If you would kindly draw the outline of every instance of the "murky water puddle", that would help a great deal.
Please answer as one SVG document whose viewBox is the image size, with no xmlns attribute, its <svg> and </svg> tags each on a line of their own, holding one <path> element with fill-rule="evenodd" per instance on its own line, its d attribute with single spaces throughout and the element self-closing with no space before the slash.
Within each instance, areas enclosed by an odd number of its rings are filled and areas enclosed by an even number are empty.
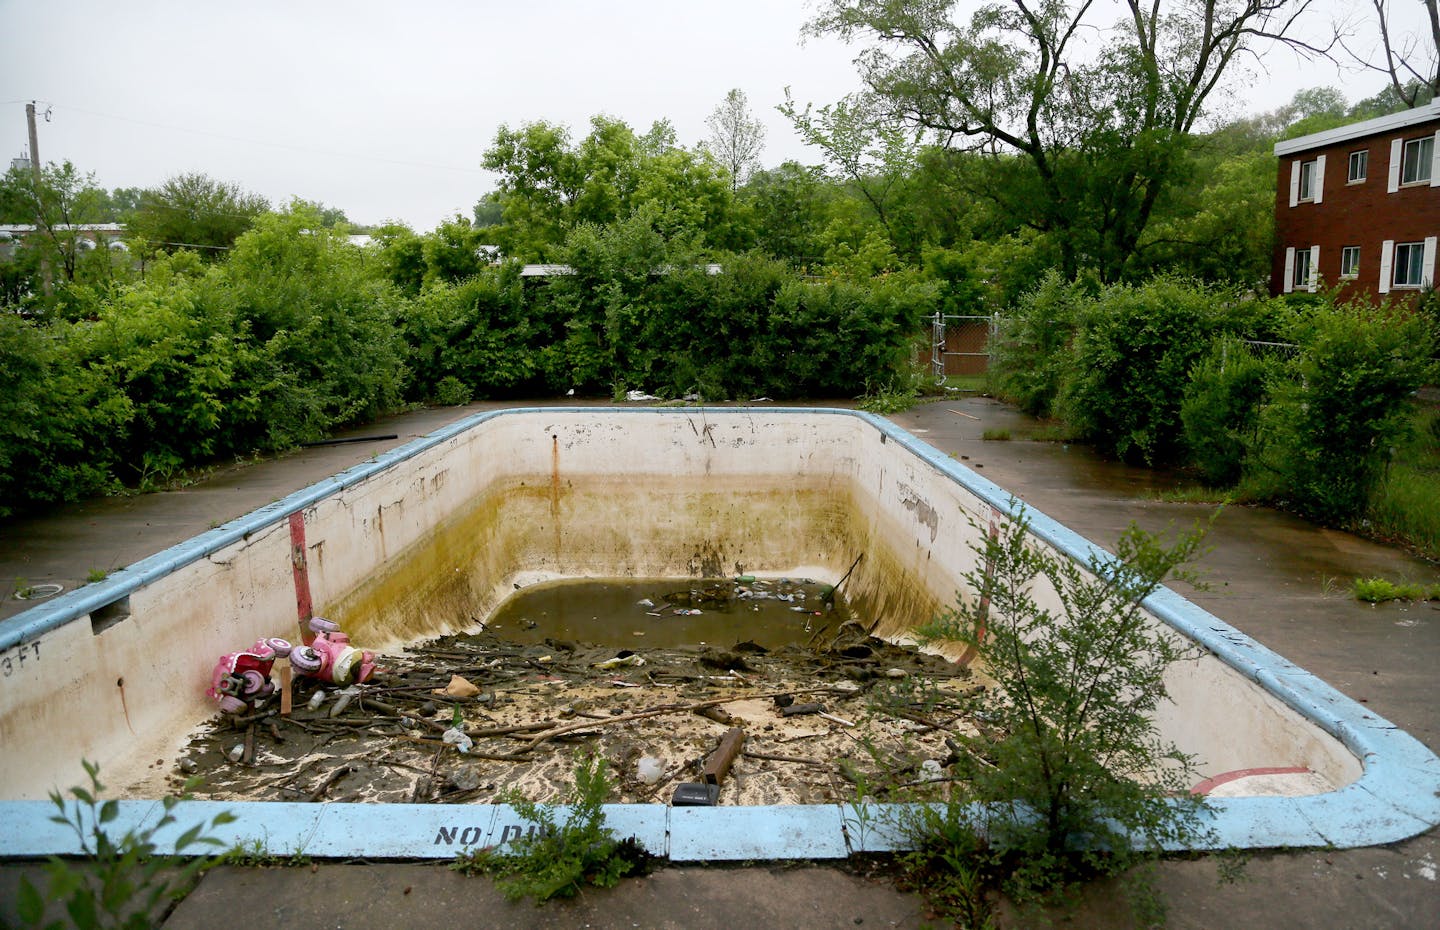
<svg viewBox="0 0 1440 930">
<path fill-rule="evenodd" d="M 804 644 L 823 628 L 837 628 L 851 617 L 840 591 L 809 579 L 743 577 L 739 579 L 568 580 L 525 587 L 500 606 L 485 624 L 489 631 L 519 643 L 537 643 L 556 639 L 627 648 L 667 648 L 702 645 L 727 647 L 747 641 L 773 650 L 791 644 Z"/>
</svg>

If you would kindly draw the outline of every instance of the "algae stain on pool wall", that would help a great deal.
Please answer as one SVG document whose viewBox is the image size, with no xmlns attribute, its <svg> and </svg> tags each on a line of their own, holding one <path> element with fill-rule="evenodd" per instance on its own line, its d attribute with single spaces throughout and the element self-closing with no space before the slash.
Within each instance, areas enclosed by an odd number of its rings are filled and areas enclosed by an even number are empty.
<svg viewBox="0 0 1440 930">
<path fill-rule="evenodd" d="M 903 557 L 879 544 L 875 518 L 866 518 L 857 508 L 848 480 L 837 476 L 762 479 L 711 476 L 703 480 L 647 477 L 644 481 L 578 476 L 563 479 L 552 469 L 551 475 L 499 482 L 407 550 L 392 555 L 375 575 L 333 605 L 316 605 L 369 648 L 389 648 L 401 643 L 473 627 L 515 591 L 516 583 L 565 578 L 720 577 L 733 574 L 798 575 L 835 584 L 858 555 L 864 556 L 843 590 L 860 618 L 879 635 L 895 638 L 932 616 L 939 605 L 912 570 L 927 557 L 923 551 Z"/>
</svg>

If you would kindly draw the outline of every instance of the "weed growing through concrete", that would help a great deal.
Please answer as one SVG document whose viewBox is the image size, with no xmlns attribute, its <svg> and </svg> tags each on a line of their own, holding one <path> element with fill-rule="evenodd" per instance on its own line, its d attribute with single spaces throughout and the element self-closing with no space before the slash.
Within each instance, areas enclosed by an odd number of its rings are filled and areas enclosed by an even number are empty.
<svg viewBox="0 0 1440 930">
<path fill-rule="evenodd" d="M 99 766 L 86 760 L 82 762 L 90 785 L 71 787 L 69 801 L 57 789 L 49 795 L 58 812 L 49 819 L 74 831 L 85 857 L 76 863 L 52 856 L 45 867 L 48 881 L 43 893 L 22 876 L 16 905 L 24 926 L 64 927 L 61 921 L 43 922 L 52 905 L 62 906 L 72 925 L 79 928 L 147 928 L 159 925 L 174 902 L 188 892 L 202 871 L 213 863 L 215 858 L 188 853 L 195 846 L 221 847 L 223 843 L 206 832 L 236 819 L 226 811 L 186 829 L 173 843 L 173 855 L 160 854 L 155 837 L 178 822 L 174 810 L 180 798 L 165 797 L 160 818 L 115 838 L 107 827 L 119 817 L 119 802 L 100 798 L 104 787 L 98 777 Z"/>
<path fill-rule="evenodd" d="M 554 804 L 532 802 L 516 794 L 506 800 L 516 812 L 536 829 L 502 847 L 492 847 L 460 853 L 450 868 L 468 874 L 479 872 L 496 876 L 498 888 L 512 901 L 532 896 L 538 905 L 551 898 L 575 896 L 585 885 L 612 888 L 623 877 L 644 872 L 650 856 L 633 837 L 618 841 L 604 822 L 603 805 L 612 793 L 604 758 L 580 756 L 575 763 L 573 787 L 561 803 L 568 811 L 564 824 L 558 822 L 559 808 Z"/>
<path fill-rule="evenodd" d="M 1352 594 L 1358 600 L 1374 604 L 1396 600 L 1415 601 L 1440 601 L 1440 584 L 1427 585 L 1409 582 L 1394 582 L 1383 578 L 1356 578 L 1352 586 Z"/>
<path fill-rule="evenodd" d="M 273 853 L 268 850 L 262 840 L 256 838 L 248 841 L 237 843 L 220 855 L 219 862 L 225 865 L 253 868 L 294 867 L 311 864 L 311 857 L 299 849 L 289 854 Z"/>
<path fill-rule="evenodd" d="M 973 646 L 996 687 L 974 695 L 978 736 L 958 735 L 957 786 L 946 803 L 913 807 L 902 825 L 917 849 L 910 864 L 926 873 L 953 873 L 950 890 L 972 907 L 976 889 L 999 889 L 1018 902 L 1048 900 L 1077 880 L 1119 873 L 1173 845 L 1196 838 L 1203 801 L 1187 791 L 1195 776 L 1193 759 L 1159 738 L 1151 713 L 1168 698 L 1164 676 L 1171 663 L 1194 656 L 1194 648 L 1146 614 L 1139 605 L 1168 576 L 1194 578 L 1181 568 L 1196 555 L 1202 534 L 1197 530 L 1168 545 L 1133 526 L 1120 538 L 1114 559 L 1097 554 L 1085 566 L 1030 540 L 1024 512 L 974 546 L 980 558 L 965 580 L 972 595 L 919 632 L 924 639 Z"/>
</svg>

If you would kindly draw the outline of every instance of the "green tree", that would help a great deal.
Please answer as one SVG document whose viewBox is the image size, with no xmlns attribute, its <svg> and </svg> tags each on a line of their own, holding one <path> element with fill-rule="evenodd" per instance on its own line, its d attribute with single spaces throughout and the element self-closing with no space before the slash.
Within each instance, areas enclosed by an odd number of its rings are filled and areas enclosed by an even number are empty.
<svg viewBox="0 0 1440 930">
<path fill-rule="evenodd" d="M 38 186 L 31 168 L 11 167 L 0 181 L 0 221 L 11 224 L 35 225 L 35 233 L 25 237 L 23 250 L 30 255 L 21 259 L 22 268 L 37 269 L 42 261 L 50 265 L 55 283 L 66 285 L 78 281 L 109 281 L 117 271 L 114 257 L 76 227 L 108 221 L 109 197 L 95 182 L 93 174 L 80 172 L 70 161 L 61 164 L 49 163 L 42 170 Z M 24 287 L 32 292 L 40 290 L 32 278 Z"/>
<path fill-rule="evenodd" d="M 236 184 L 216 180 L 202 173 L 188 173 L 172 176 L 158 188 L 146 190 L 127 224 L 129 235 L 145 255 L 187 249 L 196 250 L 205 261 L 219 261 L 243 233 L 252 227 L 258 217 L 270 208 L 268 201 L 260 195 L 244 191 Z M 317 225 L 323 224 L 317 215 Z"/>
<path fill-rule="evenodd" d="M 752 173 L 760 166 L 760 154 L 764 147 L 765 129 L 762 123 L 749 112 L 747 98 L 743 91 L 733 88 L 705 121 L 709 131 L 708 148 L 729 174 L 732 193 L 747 181 Z"/>
<path fill-rule="evenodd" d="M 870 207 L 893 244 L 896 237 L 897 192 L 915 167 L 920 147 L 918 135 L 883 110 L 881 99 L 874 94 L 853 94 L 836 103 L 815 108 L 808 104 L 801 110 L 786 89 L 786 102 L 778 108 L 789 119 L 804 142 L 817 148 L 824 154 L 828 168 L 835 176 L 845 181 Z"/>
<path fill-rule="evenodd" d="M 792 159 L 772 169 L 755 172 L 739 192 L 740 206 L 745 210 L 755 246 L 768 254 L 801 268 L 819 265 L 822 253 L 820 236 L 828 221 L 829 207 L 833 194 L 818 169 L 805 167 Z"/>
<path fill-rule="evenodd" d="M 584 224 L 606 225 L 626 219 L 645 206 L 656 207 L 648 214 L 666 236 L 693 236 L 720 247 L 734 238 L 733 196 L 721 165 L 709 155 L 674 146 L 673 129 L 662 121 L 641 137 L 622 121 L 600 115 L 592 119 L 590 134 L 575 144 L 567 128 L 544 122 L 528 123 L 516 131 L 502 125 L 483 165 L 502 176 L 491 199 L 501 205 L 502 224 L 493 230 L 493 237 L 508 257 L 531 261 L 555 261 L 570 233 Z"/>
<path fill-rule="evenodd" d="M 863 79 L 891 117 L 937 135 L 941 141 L 1014 162 L 1014 177 L 989 189 L 1001 206 L 1038 230 L 1056 235 L 1063 274 L 1072 278 L 1083 268 L 1093 268 L 1106 283 L 1134 273 L 1132 262 L 1162 191 L 1187 169 L 1188 138 L 1204 112 L 1206 102 L 1237 61 L 1269 39 L 1283 39 L 1310 0 L 1182 0 L 1166 7 L 1127 0 L 1119 23 L 1099 21 L 1111 7 L 1084 2 L 1011 0 L 983 5 L 965 22 L 959 21 L 954 0 L 829 0 L 807 28 L 813 34 L 870 42 L 858 60 Z"/>
</svg>

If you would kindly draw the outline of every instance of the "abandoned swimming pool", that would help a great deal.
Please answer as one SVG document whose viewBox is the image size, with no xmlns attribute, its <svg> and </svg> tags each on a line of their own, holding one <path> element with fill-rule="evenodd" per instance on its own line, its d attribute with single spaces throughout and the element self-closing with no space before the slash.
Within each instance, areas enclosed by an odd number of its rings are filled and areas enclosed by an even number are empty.
<svg viewBox="0 0 1440 930">
<path fill-rule="evenodd" d="M 1013 504 L 1004 491 L 881 418 L 849 411 L 726 408 L 618 410 L 552 409 L 483 413 L 366 463 L 14 619 L 0 642 L 11 668 L 0 701 L 0 816 L 14 856 L 72 851 L 76 839 L 48 821 L 47 789 L 75 783 L 80 758 L 96 759 L 107 772 L 132 772 L 172 750 L 177 737 L 215 711 L 203 692 L 214 657 L 265 636 L 287 635 L 298 616 L 320 611 L 344 624 L 358 643 L 380 650 L 455 629 L 456 618 L 482 618 L 519 584 L 565 577 L 695 577 L 758 573 L 839 580 L 857 551 L 867 552 L 846 589 L 858 609 L 881 620 L 879 635 L 903 638 L 908 623 L 951 601 L 972 561 L 973 527 L 1009 517 Z M 1208 782 L 1234 787 L 1267 770 L 1305 770 L 1332 789 L 1305 795 L 1216 797 L 1210 842 L 1216 846 L 1365 845 L 1395 841 L 1440 823 L 1440 762 L 1416 740 L 1169 590 L 1146 602 L 1151 615 L 1197 641 L 1207 655 L 1175 669 L 1168 684 L 1176 703 L 1157 717 L 1164 736 L 1201 758 Z M 517 823 L 503 805 L 389 805 L 215 802 L 240 816 L 223 838 L 318 856 L 450 856 L 462 846 L 501 841 Z M 855 813 L 839 803 L 746 808 L 613 805 L 608 823 L 671 859 L 827 857 L 890 847 L 894 837 L 846 830 Z M 1030 514 L 1035 540 L 1084 562 L 1092 545 L 1043 515 Z M 122 803 L 124 821 L 157 816 L 155 799 Z M 211 802 L 193 802 L 197 821 Z"/>
</svg>

